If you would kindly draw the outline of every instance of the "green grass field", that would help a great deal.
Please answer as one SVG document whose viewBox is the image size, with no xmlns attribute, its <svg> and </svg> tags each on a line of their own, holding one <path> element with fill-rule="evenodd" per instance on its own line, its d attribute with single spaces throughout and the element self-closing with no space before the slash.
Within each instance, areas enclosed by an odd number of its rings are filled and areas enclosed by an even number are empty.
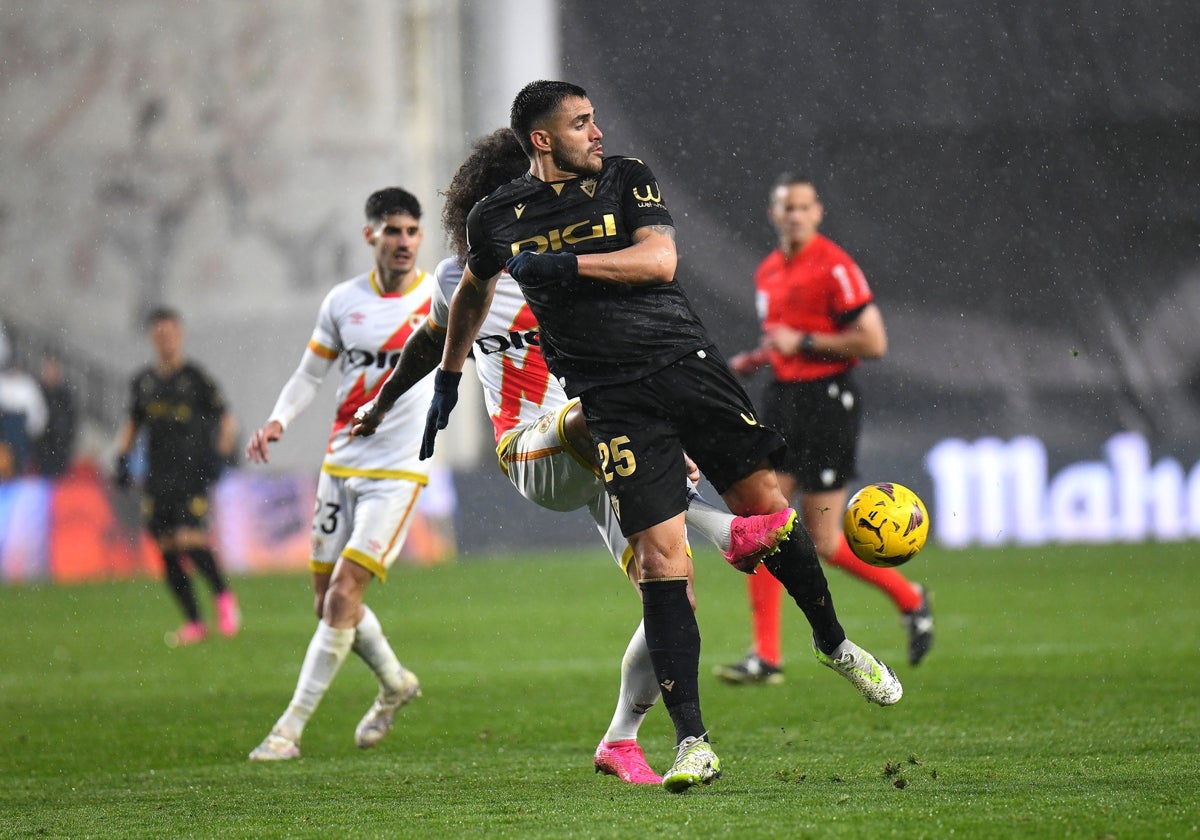
<svg viewBox="0 0 1200 840">
<path fill-rule="evenodd" d="M 920 668 L 907 667 L 897 615 L 880 594 L 831 571 L 841 618 L 851 637 L 894 665 L 907 690 L 900 705 L 885 710 L 865 703 L 849 684 L 811 659 L 799 610 L 786 614 L 787 682 L 781 687 L 730 687 L 709 676 L 713 665 L 741 657 L 749 635 L 743 581 L 713 553 L 698 556 L 704 713 L 726 777 L 677 797 L 657 788 L 633 788 L 592 772 L 591 755 L 612 714 L 621 652 L 641 613 L 631 588 L 598 552 L 471 560 L 433 569 L 399 569 L 369 596 L 403 661 L 421 676 L 425 696 L 401 712 L 393 734 L 374 752 L 355 749 L 352 730 L 374 695 L 373 679 L 357 659 L 349 660 L 305 733 L 302 761 L 254 766 L 245 759 L 287 703 L 313 626 L 307 576 L 238 580 L 247 625 L 239 638 L 170 651 L 161 638 L 177 617 L 159 582 L 0 590 L 0 837 L 573 837 L 1004 838 L 1162 838 L 1200 835 L 1200 544 L 1176 545 L 925 552 L 905 568 L 934 591 L 938 636 L 934 651 Z M 652 710 L 640 737 L 652 764 L 661 771 L 673 759 L 672 730 L 661 705 Z"/>
</svg>

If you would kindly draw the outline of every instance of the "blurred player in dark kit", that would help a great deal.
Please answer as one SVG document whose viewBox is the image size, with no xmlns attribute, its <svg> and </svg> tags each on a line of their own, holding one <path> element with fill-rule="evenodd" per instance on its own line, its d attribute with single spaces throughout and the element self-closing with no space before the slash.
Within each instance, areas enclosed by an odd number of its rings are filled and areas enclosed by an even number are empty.
<svg viewBox="0 0 1200 840">
<path fill-rule="evenodd" d="M 130 456 L 139 432 L 146 432 L 146 473 L 142 491 L 143 517 L 162 554 L 168 586 L 184 613 L 185 623 L 167 639 L 169 644 L 188 645 L 203 641 L 208 634 L 184 560 L 185 556 L 208 583 L 213 593 L 218 628 L 222 635 L 234 636 L 240 628 L 240 610 L 211 546 L 209 530 L 209 488 L 218 479 L 222 463 L 233 455 L 237 425 L 215 380 L 202 368 L 184 355 L 185 332 L 180 313 L 166 307 L 153 310 L 147 318 L 147 334 L 155 353 L 155 362 L 137 373 L 131 382 L 130 412 L 117 436 L 114 478 L 119 487 L 131 486 Z"/>
</svg>

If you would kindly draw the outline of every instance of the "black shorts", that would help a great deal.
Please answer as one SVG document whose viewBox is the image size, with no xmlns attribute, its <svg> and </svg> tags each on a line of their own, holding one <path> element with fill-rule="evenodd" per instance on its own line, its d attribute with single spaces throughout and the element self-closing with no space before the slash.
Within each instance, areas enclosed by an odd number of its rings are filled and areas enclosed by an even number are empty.
<svg viewBox="0 0 1200 840">
<path fill-rule="evenodd" d="M 142 500 L 143 515 L 147 528 L 151 535 L 158 539 L 182 529 L 206 530 L 208 528 L 209 500 L 207 490 L 186 490 L 179 489 L 169 492 L 161 492 L 143 495 Z"/>
<path fill-rule="evenodd" d="M 862 407 L 859 394 L 850 373 L 806 382 L 772 382 L 765 391 L 763 421 L 780 430 L 788 444 L 788 453 L 778 471 L 794 476 L 801 491 L 820 492 L 843 488 L 856 472 L 857 446 L 861 427 Z"/>
<path fill-rule="evenodd" d="M 752 402 L 714 347 L 688 355 L 641 380 L 591 389 L 581 394 L 581 403 L 607 487 L 626 537 L 676 516 L 687 509 L 685 450 L 720 494 L 765 462 L 775 466 L 787 447 L 778 432 L 759 424 Z"/>
</svg>

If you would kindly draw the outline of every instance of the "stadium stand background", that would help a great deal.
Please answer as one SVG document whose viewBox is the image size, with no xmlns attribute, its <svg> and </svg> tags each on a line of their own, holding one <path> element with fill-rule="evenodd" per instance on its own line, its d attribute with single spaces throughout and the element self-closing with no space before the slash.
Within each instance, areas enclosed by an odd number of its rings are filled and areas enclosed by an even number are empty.
<svg viewBox="0 0 1200 840">
<path fill-rule="evenodd" d="M 31 358 L 48 346 L 64 354 L 88 415 L 81 451 L 102 461 L 124 403 L 126 377 L 147 355 L 139 320 L 150 305 L 171 301 L 187 314 L 190 348 L 225 384 L 245 432 L 261 422 L 306 340 L 317 305 L 331 283 L 361 269 L 361 198 L 382 182 L 404 183 L 427 207 L 426 268 L 442 256 L 438 194 L 472 138 L 504 122 L 512 93 L 529 78 L 557 74 L 586 86 L 597 104 L 608 153 L 635 152 L 654 167 L 677 219 L 685 283 L 721 346 L 731 352 L 756 338 L 749 277 L 773 242 L 763 206 L 771 180 L 783 168 L 806 170 L 821 184 L 828 211 L 825 231 L 854 253 L 876 289 L 892 335 L 889 358 L 865 368 L 868 411 L 862 477 L 901 479 L 928 497 L 935 493 L 924 458 L 939 441 L 1035 437 L 1044 443 L 1049 472 L 1102 455 L 1113 435 L 1133 431 L 1148 444 L 1154 460 L 1200 461 L 1200 180 L 1194 176 L 1200 131 L 1200 15 L 1185 2 L 1069 2 L 1031 12 L 1020 4 L 928 10 L 871 2 L 850 7 L 764 2 L 735 12 L 718 1 L 689 3 L 686 15 L 660 4 L 615 0 L 600 7 L 548 3 L 370 0 L 253 4 L 214 0 L 173 9 L 147 0 L 118 0 L 73 10 L 68 26 L 50 3 L 7 9 L 0 27 L 0 151 L 6 162 L 0 193 L 0 311 Z M 466 406 L 455 416 L 460 540 L 465 551 L 592 542 L 589 522 L 532 510 L 495 474 L 479 409 Z M 316 404 L 273 458 L 278 471 L 315 470 L 330 416 Z M 522 43 L 522 51 L 486 49 L 497 43 Z"/>
</svg>

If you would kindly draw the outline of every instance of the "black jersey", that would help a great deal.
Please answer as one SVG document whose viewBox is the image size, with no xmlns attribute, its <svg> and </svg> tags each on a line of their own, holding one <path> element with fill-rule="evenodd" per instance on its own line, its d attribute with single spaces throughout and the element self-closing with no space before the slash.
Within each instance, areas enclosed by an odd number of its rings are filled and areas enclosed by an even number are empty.
<svg viewBox="0 0 1200 840">
<path fill-rule="evenodd" d="M 215 439 L 220 418 L 226 411 L 226 404 L 218 386 L 206 372 L 188 361 L 180 370 L 164 378 L 152 366 L 140 372 L 132 379 L 131 419 L 138 428 L 147 431 L 148 459 L 146 492 L 152 494 L 173 490 L 196 491 L 207 486 L 216 474 L 218 463 Z"/>
<path fill-rule="evenodd" d="M 570 397 L 598 385 L 612 385 L 639 379 L 712 342 L 678 282 L 633 286 L 580 277 L 566 283 L 521 282 L 521 289 L 540 326 L 541 347 L 549 367 Z M 543 252 L 566 251 L 581 254 L 612 252 L 633 245 L 632 235 L 639 227 L 673 224 L 653 174 L 641 160 L 624 157 L 607 157 L 599 174 L 548 184 L 527 173 L 495 191 L 472 209 L 467 224 L 469 250 L 468 265 L 476 276 L 487 280 L 503 269 L 507 260 L 522 249 Z"/>
</svg>

